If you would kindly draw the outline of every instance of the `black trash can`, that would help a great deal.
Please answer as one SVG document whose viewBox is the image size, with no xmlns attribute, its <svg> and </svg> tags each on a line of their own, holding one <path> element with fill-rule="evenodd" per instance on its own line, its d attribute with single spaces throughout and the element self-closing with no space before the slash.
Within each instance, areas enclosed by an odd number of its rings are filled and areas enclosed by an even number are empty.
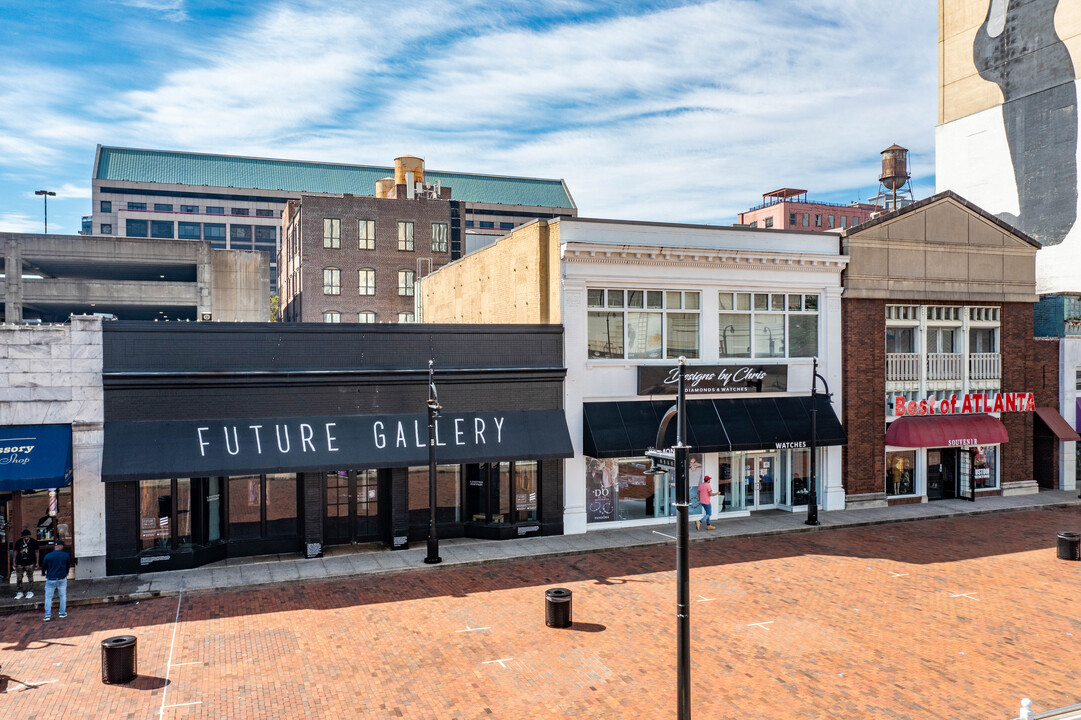
<svg viewBox="0 0 1081 720">
<path fill-rule="evenodd" d="M 560 628 L 569 628 L 572 623 L 572 594 L 570 590 L 563 588 L 554 588 L 545 591 L 545 623 L 547 627 Z"/>
<path fill-rule="evenodd" d="M 1074 532 L 1060 532 L 1058 535 L 1057 555 L 1059 559 L 1077 561 L 1081 560 L 1081 534 Z"/>
<path fill-rule="evenodd" d="M 124 684 L 132 682 L 137 676 L 137 638 L 133 636 L 115 636 L 102 641 L 102 682 L 106 684 Z"/>
</svg>

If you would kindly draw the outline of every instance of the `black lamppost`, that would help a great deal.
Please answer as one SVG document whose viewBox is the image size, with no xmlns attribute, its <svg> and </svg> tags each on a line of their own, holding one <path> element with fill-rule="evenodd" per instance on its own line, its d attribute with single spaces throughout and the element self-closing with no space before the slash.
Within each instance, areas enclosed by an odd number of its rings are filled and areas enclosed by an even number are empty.
<svg viewBox="0 0 1081 720">
<path fill-rule="evenodd" d="M 825 397 L 829 398 L 833 396 L 829 391 L 828 384 L 824 377 L 817 372 L 817 357 L 813 362 L 813 371 L 811 397 L 812 402 L 811 411 L 810 466 L 811 464 L 808 509 L 808 517 L 804 524 L 816 526 L 820 524 L 818 517 L 817 478 L 817 458 L 816 454 L 817 446 L 817 381 L 821 378 L 826 390 Z"/>
<path fill-rule="evenodd" d="M 428 564 L 442 563 L 439 555 L 436 525 L 436 506 L 437 502 L 436 483 L 435 434 L 435 420 L 441 407 L 434 382 L 434 361 L 429 359 L 429 398 L 427 404 L 428 432 L 429 486 L 429 505 L 430 513 L 427 546 L 427 555 L 423 561 Z"/>
<path fill-rule="evenodd" d="M 689 504 L 688 469 L 689 447 L 683 443 L 687 435 L 687 415 L 685 409 L 685 368 L 686 358 L 681 356 L 679 360 L 677 404 L 667 410 L 659 425 L 656 446 L 645 453 L 651 458 L 651 466 L 647 473 L 654 474 L 665 472 L 665 468 L 674 473 L 676 486 L 677 550 L 676 571 L 677 595 L 677 720 L 691 720 L 690 668 L 689 567 Z M 662 451 L 667 427 L 673 417 L 677 417 L 677 436 L 675 446 Z"/>
<path fill-rule="evenodd" d="M 56 193 L 52 191 L 43 190 L 35 191 L 35 195 L 42 196 L 44 201 L 44 220 L 45 234 L 49 233 L 48 232 L 47 219 L 47 198 L 50 196 L 56 196 Z"/>
</svg>

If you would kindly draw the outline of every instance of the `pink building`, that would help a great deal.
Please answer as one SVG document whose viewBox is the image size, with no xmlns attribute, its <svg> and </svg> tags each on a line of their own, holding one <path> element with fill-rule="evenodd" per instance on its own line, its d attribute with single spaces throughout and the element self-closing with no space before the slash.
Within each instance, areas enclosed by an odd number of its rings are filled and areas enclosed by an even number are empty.
<svg viewBox="0 0 1081 720">
<path fill-rule="evenodd" d="M 738 215 L 738 224 L 760 228 L 815 231 L 827 231 L 831 229 L 852 227 L 868 220 L 876 209 L 873 205 L 865 203 L 842 204 L 811 201 L 807 200 L 807 191 L 802 189 L 783 188 L 763 195 L 762 204 Z"/>
</svg>

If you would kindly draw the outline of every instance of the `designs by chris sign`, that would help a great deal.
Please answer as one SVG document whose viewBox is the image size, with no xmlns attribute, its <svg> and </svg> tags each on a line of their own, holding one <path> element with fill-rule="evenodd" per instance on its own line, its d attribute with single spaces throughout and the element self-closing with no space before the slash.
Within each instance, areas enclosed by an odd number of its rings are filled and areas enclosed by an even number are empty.
<svg viewBox="0 0 1081 720">
<path fill-rule="evenodd" d="M 894 414 L 899 417 L 904 416 L 916 416 L 981 413 L 1022 412 L 1035 411 L 1034 393 L 1014 393 L 973 394 L 955 395 L 940 400 L 933 398 L 917 401 L 898 396 L 894 397 Z"/>
</svg>

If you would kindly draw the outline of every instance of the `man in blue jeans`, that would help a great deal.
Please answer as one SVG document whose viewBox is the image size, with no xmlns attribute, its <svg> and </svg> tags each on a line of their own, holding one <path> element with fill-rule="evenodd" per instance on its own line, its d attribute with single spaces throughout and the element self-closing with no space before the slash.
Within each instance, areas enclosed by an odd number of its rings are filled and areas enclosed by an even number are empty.
<svg viewBox="0 0 1081 720">
<path fill-rule="evenodd" d="M 64 543 L 62 539 L 57 539 L 55 543 L 55 549 L 45 556 L 41 566 L 46 578 L 45 585 L 45 613 L 43 621 L 47 622 L 51 620 L 51 608 L 54 594 L 59 593 L 59 618 L 67 618 L 66 605 L 67 577 L 71 564 L 71 557 L 64 549 Z"/>
</svg>

